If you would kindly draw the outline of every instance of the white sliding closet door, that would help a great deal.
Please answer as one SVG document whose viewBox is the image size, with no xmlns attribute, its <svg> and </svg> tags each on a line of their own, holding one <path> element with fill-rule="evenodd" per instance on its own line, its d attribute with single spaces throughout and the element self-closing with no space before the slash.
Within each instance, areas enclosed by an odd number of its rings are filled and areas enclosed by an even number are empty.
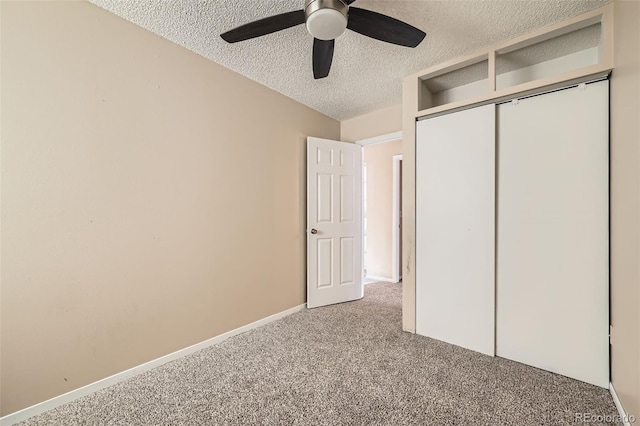
<svg viewBox="0 0 640 426">
<path fill-rule="evenodd" d="M 497 333 L 497 355 L 604 387 L 609 384 L 608 309 L 608 80 L 580 88 L 573 88 L 520 100 L 518 104 L 498 105 L 498 152 Z"/>
<path fill-rule="evenodd" d="M 416 333 L 487 354 L 495 355 L 495 282 L 494 278 L 495 170 L 495 105 L 489 105 L 424 120 L 417 123 L 416 154 Z"/>
</svg>

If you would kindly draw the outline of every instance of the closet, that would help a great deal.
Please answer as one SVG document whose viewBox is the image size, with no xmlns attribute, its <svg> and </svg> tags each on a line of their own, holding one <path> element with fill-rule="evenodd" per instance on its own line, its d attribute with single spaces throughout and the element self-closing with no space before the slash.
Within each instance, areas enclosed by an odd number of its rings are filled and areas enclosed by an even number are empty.
<svg viewBox="0 0 640 426">
<path fill-rule="evenodd" d="M 416 333 L 428 336 L 490 355 L 494 354 L 495 305 L 494 250 L 495 233 L 494 229 L 495 213 L 495 105 L 488 105 L 417 122 L 416 156 Z"/>
<path fill-rule="evenodd" d="M 608 171 L 608 79 L 501 103 L 481 106 L 420 120 L 416 126 L 416 333 L 485 353 L 503 357 L 604 387 L 609 384 Z"/>
</svg>

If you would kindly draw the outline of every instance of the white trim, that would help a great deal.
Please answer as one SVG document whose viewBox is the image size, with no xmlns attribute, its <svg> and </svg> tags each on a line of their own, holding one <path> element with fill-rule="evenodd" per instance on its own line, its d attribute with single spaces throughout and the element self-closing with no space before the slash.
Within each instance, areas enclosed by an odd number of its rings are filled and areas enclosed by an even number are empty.
<svg viewBox="0 0 640 426">
<path fill-rule="evenodd" d="M 392 282 L 396 283 L 400 281 L 402 277 L 400 267 L 401 264 L 400 255 L 401 233 L 399 231 L 401 218 L 400 213 L 401 208 L 400 203 L 400 196 L 401 192 L 400 181 L 400 163 L 403 157 L 402 154 L 393 156 L 393 195 L 392 204 L 393 208 L 392 213 L 392 276 Z"/>
<path fill-rule="evenodd" d="M 0 418 L 0 426 L 9 426 L 45 412 L 72 401 L 118 383 L 171 361 L 178 359 L 200 350 L 217 344 L 229 338 L 275 321 L 304 309 L 307 304 L 302 304 L 235 329 L 201 342 L 121 372 L 58 396 Z"/>
<path fill-rule="evenodd" d="M 384 277 L 378 276 L 368 275 L 364 278 L 371 280 L 381 281 L 388 282 L 392 282 L 392 279 L 389 277 Z"/>
<path fill-rule="evenodd" d="M 610 382 L 609 389 L 616 407 L 618 411 L 620 417 L 622 421 L 625 426 L 631 426 L 630 417 L 625 411 L 620 400 L 619 399 L 612 383 Z"/>
<path fill-rule="evenodd" d="M 354 141 L 356 144 L 364 146 L 379 144 L 398 140 L 402 138 L 402 131 L 398 131 L 396 132 L 390 133 L 368 138 Z"/>
<path fill-rule="evenodd" d="M 365 254 L 366 250 L 365 239 L 366 232 L 365 223 L 366 216 L 365 212 L 366 206 L 365 198 L 367 189 L 365 184 L 367 167 L 365 161 L 364 153 L 364 149 L 361 149 L 361 161 L 362 168 L 360 184 L 361 188 L 361 247 L 362 249 L 360 254 L 361 258 L 361 283 L 364 283 L 366 276 L 366 258 Z"/>
</svg>

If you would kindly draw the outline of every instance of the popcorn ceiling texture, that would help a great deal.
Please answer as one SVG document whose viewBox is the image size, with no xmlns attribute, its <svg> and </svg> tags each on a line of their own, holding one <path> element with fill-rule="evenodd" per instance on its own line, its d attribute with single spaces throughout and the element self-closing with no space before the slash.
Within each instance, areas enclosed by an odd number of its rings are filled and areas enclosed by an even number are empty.
<svg viewBox="0 0 640 426">
<path fill-rule="evenodd" d="M 401 103 L 401 86 L 403 77 L 434 65 L 472 52 L 494 43 L 506 40 L 607 4 L 610 0 L 503 0 L 493 1 L 463 0 L 438 1 L 430 0 L 358 0 L 352 5 L 386 14 L 409 23 L 425 31 L 428 35 L 419 47 L 411 49 L 381 42 L 347 30 L 336 42 L 332 68 L 328 78 L 313 80 L 311 63 L 312 39 L 303 25 L 244 42 L 229 45 L 220 38 L 219 34 L 242 24 L 276 14 L 303 8 L 303 0 L 91 0 L 90 1 L 146 29 L 338 120 L 343 120 Z"/>
</svg>

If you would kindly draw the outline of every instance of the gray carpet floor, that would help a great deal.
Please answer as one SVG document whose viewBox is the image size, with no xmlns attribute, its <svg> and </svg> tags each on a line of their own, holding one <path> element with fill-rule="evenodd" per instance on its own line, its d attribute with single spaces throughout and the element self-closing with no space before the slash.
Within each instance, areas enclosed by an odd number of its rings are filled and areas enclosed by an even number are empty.
<svg viewBox="0 0 640 426">
<path fill-rule="evenodd" d="M 359 301 L 303 311 L 172 362 L 23 422 L 25 425 L 306 425 L 575 425 L 575 412 L 614 417 L 618 413 L 607 390 L 497 357 L 491 357 L 431 339 L 401 332 L 401 292 L 399 284 L 377 283 L 365 286 L 365 298 Z"/>
</svg>

